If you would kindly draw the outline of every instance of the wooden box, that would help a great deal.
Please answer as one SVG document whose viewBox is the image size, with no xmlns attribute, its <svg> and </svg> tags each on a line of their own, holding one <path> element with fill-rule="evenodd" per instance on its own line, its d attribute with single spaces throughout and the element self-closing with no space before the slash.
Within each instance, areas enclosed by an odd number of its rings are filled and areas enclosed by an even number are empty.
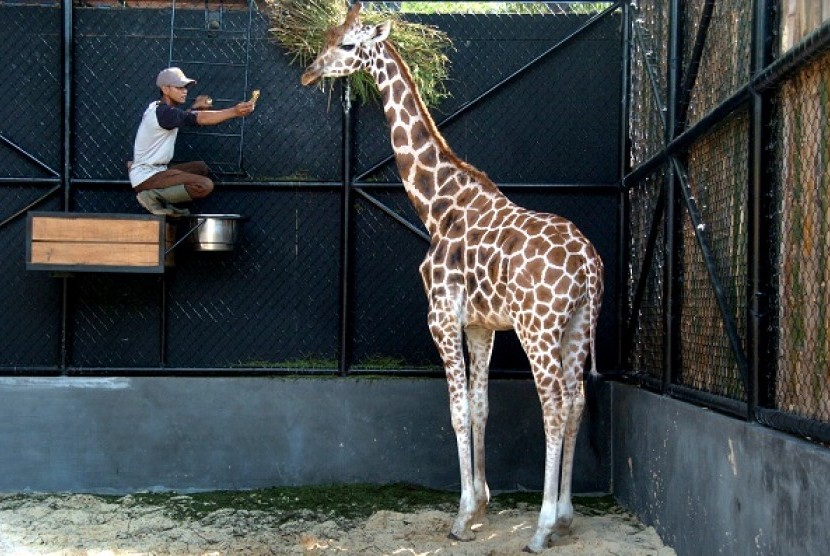
<svg viewBox="0 0 830 556">
<path fill-rule="evenodd" d="M 32 270 L 107 272 L 163 273 L 166 266 L 172 265 L 172 253 L 166 256 L 165 252 L 174 242 L 175 227 L 166 222 L 165 216 L 125 214 L 42 212 L 29 212 L 27 219 L 27 250 L 26 269 Z"/>
</svg>

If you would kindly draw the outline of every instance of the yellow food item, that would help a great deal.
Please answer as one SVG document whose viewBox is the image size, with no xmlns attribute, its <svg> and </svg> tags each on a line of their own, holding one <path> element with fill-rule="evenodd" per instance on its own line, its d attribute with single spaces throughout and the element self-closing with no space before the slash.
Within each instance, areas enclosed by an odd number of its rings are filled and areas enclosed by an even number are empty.
<svg viewBox="0 0 830 556">
<path fill-rule="evenodd" d="M 256 89 L 252 91 L 252 93 L 250 101 L 251 102 L 255 104 L 257 101 L 260 95 L 260 89 Z"/>
</svg>

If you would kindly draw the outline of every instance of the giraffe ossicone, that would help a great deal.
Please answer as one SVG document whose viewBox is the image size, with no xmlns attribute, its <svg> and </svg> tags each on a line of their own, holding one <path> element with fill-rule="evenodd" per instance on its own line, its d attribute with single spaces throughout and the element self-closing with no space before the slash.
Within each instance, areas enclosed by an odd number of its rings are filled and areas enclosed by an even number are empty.
<svg viewBox="0 0 830 556">
<path fill-rule="evenodd" d="M 379 88 L 397 166 L 409 199 L 430 234 L 431 244 L 419 269 L 429 304 L 427 324 L 443 363 L 448 381 L 452 424 L 456 435 L 461 481 L 459 511 L 449 535 L 462 541 L 476 538 L 471 528 L 483 515 L 490 497 L 485 475 L 484 439 L 488 408 L 487 386 L 494 331 L 514 329 L 527 355 L 542 408 L 546 442 L 544 496 L 536 531 L 526 548 L 534 553 L 545 549 L 554 533 L 566 533 L 572 521 L 571 482 L 576 438 L 585 402 L 583 371 L 588 356 L 596 374 L 595 333 L 603 292 L 603 264 L 596 250 L 573 223 L 560 216 L 532 211 L 512 203 L 485 174 L 462 160 L 448 147 L 420 97 L 408 68 L 388 39 L 390 23 L 366 26 L 360 24 L 360 4 L 353 5 L 342 24 L 328 30 L 322 51 L 302 75 L 301 82 L 309 86 L 324 77 L 342 77 L 363 69 L 373 76 Z M 466 370 L 463 352 L 465 339 L 469 355 L 469 376 Z"/>
</svg>

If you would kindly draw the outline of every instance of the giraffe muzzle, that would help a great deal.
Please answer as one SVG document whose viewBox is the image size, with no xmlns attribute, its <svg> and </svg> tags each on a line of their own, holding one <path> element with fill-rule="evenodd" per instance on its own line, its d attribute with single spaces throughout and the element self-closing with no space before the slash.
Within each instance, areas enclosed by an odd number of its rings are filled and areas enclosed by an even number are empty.
<svg viewBox="0 0 830 556">
<path fill-rule="evenodd" d="M 301 84 L 304 86 L 309 86 L 314 84 L 318 82 L 322 77 L 320 73 L 314 67 L 310 67 L 301 75 Z"/>
</svg>

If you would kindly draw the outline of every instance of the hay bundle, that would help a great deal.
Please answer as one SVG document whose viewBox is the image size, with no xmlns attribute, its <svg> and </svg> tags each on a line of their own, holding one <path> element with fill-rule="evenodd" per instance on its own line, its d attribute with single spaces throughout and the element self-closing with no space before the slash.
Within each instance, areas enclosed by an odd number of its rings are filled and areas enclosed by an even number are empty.
<svg viewBox="0 0 830 556">
<path fill-rule="evenodd" d="M 364 23 L 373 24 L 392 21 L 391 40 L 396 44 L 402 57 L 409 66 L 424 102 L 433 107 L 449 95 L 444 83 L 448 75 L 449 59 L 445 53 L 453 46 L 447 34 L 431 26 L 404 21 L 397 14 L 380 10 L 371 4 L 361 11 L 361 19 Z M 342 24 L 349 5 L 343 0 L 263 0 L 264 10 L 270 21 L 272 34 L 298 65 L 304 67 L 312 62 L 322 47 L 326 30 L 332 26 Z M 374 80 L 363 71 L 349 77 L 355 97 L 365 102 L 379 96 Z"/>
</svg>

